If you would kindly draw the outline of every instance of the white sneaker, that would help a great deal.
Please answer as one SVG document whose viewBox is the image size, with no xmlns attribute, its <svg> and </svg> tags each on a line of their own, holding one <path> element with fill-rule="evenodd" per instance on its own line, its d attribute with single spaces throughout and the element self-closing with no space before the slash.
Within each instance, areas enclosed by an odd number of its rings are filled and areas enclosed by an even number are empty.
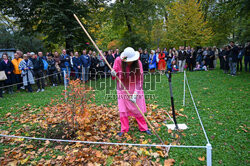
<svg viewBox="0 0 250 166">
<path fill-rule="evenodd" d="M 39 88 L 37 91 L 37 93 L 41 91 Z"/>
<path fill-rule="evenodd" d="M 54 83 L 53 86 L 56 86 Z"/>
<path fill-rule="evenodd" d="M 44 92 L 46 90 L 42 89 L 41 92 Z"/>
<path fill-rule="evenodd" d="M 21 89 L 25 90 L 25 87 L 23 86 L 19 88 L 21 88 Z"/>
</svg>

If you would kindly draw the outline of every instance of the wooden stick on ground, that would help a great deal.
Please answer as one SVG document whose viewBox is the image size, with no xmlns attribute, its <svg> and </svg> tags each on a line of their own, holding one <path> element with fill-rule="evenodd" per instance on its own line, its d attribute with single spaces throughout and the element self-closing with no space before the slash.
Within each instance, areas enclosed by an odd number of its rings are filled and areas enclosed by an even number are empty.
<svg viewBox="0 0 250 166">
<path fill-rule="evenodd" d="M 114 69 L 110 66 L 110 65 L 108 61 L 106 59 L 102 53 L 99 49 L 98 47 L 89 34 L 82 24 L 81 22 L 75 14 L 74 15 L 74 16 L 77 21 L 80 25 L 81 27 L 84 31 L 90 40 L 98 51 L 100 55 L 101 55 L 105 62 L 107 64 L 111 71 Z M 163 145 L 164 145 L 164 143 L 162 139 L 160 137 L 156 132 L 154 129 L 154 128 L 148 120 L 146 116 L 143 114 L 141 110 L 137 104 L 138 103 L 134 103 L 137 108 L 141 114 L 144 118 L 147 123 L 150 127 L 155 135 L 156 135 Z M 130 94 L 124 85 L 121 81 L 117 75 L 116 78 L 123 87 L 126 92 L 129 96 L 131 96 Z"/>
</svg>

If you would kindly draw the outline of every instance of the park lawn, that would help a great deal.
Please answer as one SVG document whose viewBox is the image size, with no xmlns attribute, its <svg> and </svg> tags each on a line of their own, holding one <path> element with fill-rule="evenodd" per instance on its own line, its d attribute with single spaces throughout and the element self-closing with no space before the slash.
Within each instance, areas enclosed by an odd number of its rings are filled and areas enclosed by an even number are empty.
<svg viewBox="0 0 250 166">
<path fill-rule="evenodd" d="M 187 75 L 191 89 L 203 123 L 213 148 L 213 156 L 212 160 L 214 165 L 248 165 L 248 158 L 247 149 L 249 149 L 248 138 L 248 115 L 250 106 L 248 100 L 250 86 L 249 85 L 250 80 L 249 73 L 242 72 L 239 76 L 234 77 L 224 74 L 220 69 L 206 72 L 187 72 Z M 183 132 L 184 134 L 180 140 L 182 145 L 197 145 L 206 146 L 206 141 L 200 125 L 188 91 L 186 91 L 186 106 L 182 107 L 183 93 L 183 74 L 178 73 L 173 75 L 173 90 L 176 110 L 182 114 L 187 115 L 187 117 L 182 117 L 178 116 L 177 121 L 188 125 L 189 129 Z M 32 107 L 40 109 L 48 104 L 51 98 L 62 93 L 63 85 L 57 88 L 53 87 L 48 88 L 44 93 L 27 93 L 23 92 L 12 95 L 5 95 L 5 98 L 0 100 L 0 116 L 3 117 L 7 113 L 22 112 L 22 107 L 28 104 Z M 149 82 L 144 86 L 146 98 L 149 95 L 154 95 L 155 99 L 146 99 L 147 104 L 152 104 L 169 111 L 170 109 L 170 102 L 168 82 L 165 75 L 158 75 L 154 77 L 145 76 L 145 82 Z M 205 149 L 194 149 L 172 148 L 171 147 L 169 157 L 175 159 L 177 165 L 206 165 L 206 160 L 202 161 L 202 157 L 207 155 Z M 106 104 L 107 105 L 117 104 L 116 99 L 108 98 L 105 94 L 111 95 L 116 93 L 114 81 L 108 80 L 111 84 L 106 84 L 108 91 L 102 90 L 105 88 L 94 86 L 93 82 L 88 84 L 95 87 L 96 105 Z M 171 142 L 167 129 L 163 126 L 158 134 L 164 139 Z M 0 158 L 4 149 L 12 145 L 1 145 L 0 150 Z M 158 139 L 155 136 L 145 137 L 150 138 L 152 142 L 159 143 Z M 129 134 L 133 134 L 139 137 L 141 132 L 135 131 L 134 133 L 130 131 Z M 0 125 L 0 130 L 6 130 L 6 126 Z M 97 81 L 96 85 L 105 81 L 103 79 Z M 14 124 L 10 127 L 19 127 Z M 153 83 L 155 78 L 158 83 Z M 152 88 L 149 90 L 149 85 Z M 112 140 L 114 143 L 116 140 Z M 61 152 L 55 152 L 57 154 Z M 154 84 L 156 88 L 154 89 Z M 131 127 L 135 128 L 136 126 Z"/>
</svg>

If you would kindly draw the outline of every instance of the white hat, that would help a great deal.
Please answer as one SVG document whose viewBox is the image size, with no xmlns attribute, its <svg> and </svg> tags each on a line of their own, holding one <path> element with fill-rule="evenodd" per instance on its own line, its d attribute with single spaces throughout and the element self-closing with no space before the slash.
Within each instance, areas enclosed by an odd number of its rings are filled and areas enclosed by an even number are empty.
<svg viewBox="0 0 250 166">
<path fill-rule="evenodd" d="M 140 53 L 137 51 L 135 51 L 132 47 L 128 47 L 124 50 L 125 51 L 121 53 L 120 57 L 122 61 L 127 62 L 132 62 L 138 60 L 139 58 Z"/>
</svg>

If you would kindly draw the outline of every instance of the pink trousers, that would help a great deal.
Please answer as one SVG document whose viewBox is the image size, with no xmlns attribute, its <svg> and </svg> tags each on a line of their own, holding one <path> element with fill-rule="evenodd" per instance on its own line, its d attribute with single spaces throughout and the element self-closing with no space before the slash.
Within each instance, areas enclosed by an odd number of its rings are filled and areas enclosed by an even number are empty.
<svg viewBox="0 0 250 166">
<path fill-rule="evenodd" d="M 121 128 L 121 132 L 128 132 L 129 130 L 129 121 L 128 116 L 122 116 L 121 118 L 120 116 Z M 139 128 L 140 131 L 144 131 L 148 130 L 148 127 L 146 122 L 144 118 L 142 116 L 140 117 L 135 117 L 138 124 Z"/>
</svg>

